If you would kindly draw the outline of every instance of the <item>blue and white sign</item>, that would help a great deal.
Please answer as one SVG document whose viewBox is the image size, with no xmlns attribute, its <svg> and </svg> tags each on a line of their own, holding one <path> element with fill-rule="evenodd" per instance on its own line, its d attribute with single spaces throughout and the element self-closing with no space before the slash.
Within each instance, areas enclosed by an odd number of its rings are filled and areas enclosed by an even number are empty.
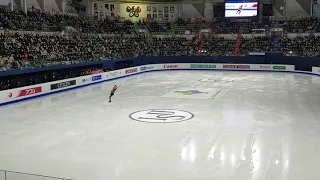
<svg viewBox="0 0 320 180">
<path fill-rule="evenodd" d="M 97 75 L 99 76 L 94 76 L 92 77 L 92 81 L 102 80 L 100 79 L 102 79 L 102 75 Z"/>
<path fill-rule="evenodd" d="M 84 78 L 86 79 L 82 79 L 82 83 L 92 82 L 91 81 L 93 80 L 90 78 Z"/>
</svg>

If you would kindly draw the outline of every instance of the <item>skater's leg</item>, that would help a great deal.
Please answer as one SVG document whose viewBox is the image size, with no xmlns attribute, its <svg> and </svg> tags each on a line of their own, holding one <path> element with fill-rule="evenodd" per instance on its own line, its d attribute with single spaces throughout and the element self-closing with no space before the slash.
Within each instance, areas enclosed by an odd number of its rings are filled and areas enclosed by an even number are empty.
<svg viewBox="0 0 320 180">
<path fill-rule="evenodd" d="M 114 94 L 115 93 L 111 93 L 109 97 L 109 102 L 111 102 L 111 98 Z"/>
</svg>

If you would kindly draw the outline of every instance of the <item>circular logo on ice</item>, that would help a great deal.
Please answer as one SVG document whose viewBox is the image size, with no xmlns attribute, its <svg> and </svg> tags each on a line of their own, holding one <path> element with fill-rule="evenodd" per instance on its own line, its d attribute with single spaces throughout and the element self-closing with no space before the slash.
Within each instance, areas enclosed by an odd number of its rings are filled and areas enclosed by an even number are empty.
<svg viewBox="0 0 320 180">
<path fill-rule="evenodd" d="M 170 109 L 152 109 L 148 110 L 144 110 L 136 112 L 133 113 L 129 115 L 130 118 L 137 121 L 151 123 L 171 123 L 184 121 L 192 119 L 194 116 L 195 115 L 191 113 L 186 111 Z"/>
</svg>

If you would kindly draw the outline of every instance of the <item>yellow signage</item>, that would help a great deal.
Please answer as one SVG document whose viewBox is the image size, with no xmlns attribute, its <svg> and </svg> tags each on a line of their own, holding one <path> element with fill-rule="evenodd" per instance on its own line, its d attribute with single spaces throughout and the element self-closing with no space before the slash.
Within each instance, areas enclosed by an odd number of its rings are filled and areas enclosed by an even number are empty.
<svg viewBox="0 0 320 180">
<path fill-rule="evenodd" d="M 124 18 L 128 20 L 134 21 L 138 21 L 143 19 L 147 17 L 147 5 L 139 4 L 133 4 L 123 3 L 125 4 L 120 4 L 120 14 L 119 12 L 120 17 Z"/>
</svg>

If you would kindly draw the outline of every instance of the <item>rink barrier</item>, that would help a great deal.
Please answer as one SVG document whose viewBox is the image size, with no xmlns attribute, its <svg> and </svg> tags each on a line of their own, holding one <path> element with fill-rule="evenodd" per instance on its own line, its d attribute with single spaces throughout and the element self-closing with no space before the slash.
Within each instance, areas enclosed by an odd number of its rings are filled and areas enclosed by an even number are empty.
<svg viewBox="0 0 320 180">
<path fill-rule="evenodd" d="M 4 170 L 0 170 L 0 179 L 7 180 L 12 180 L 33 179 L 35 178 L 39 180 L 39 179 L 48 180 L 71 180 L 73 179 L 66 178 L 62 178 L 58 177 L 48 176 L 36 174 L 27 173 L 12 171 Z"/>
<path fill-rule="evenodd" d="M 268 64 L 224 64 L 202 63 L 174 63 L 172 64 L 154 64 L 139 66 L 118 70 L 103 73 L 99 74 L 90 75 L 67 79 L 46 83 L 18 88 L 8 90 L 0 91 L 0 106 L 6 105 L 36 98 L 49 95 L 84 87 L 89 86 L 108 81 L 110 81 L 147 72 L 175 70 L 207 70 L 228 71 L 232 71 L 271 72 L 278 72 L 295 73 L 313 75 L 320 76 L 320 67 L 313 67 L 312 72 L 300 71 L 295 71 L 294 65 Z"/>
</svg>

